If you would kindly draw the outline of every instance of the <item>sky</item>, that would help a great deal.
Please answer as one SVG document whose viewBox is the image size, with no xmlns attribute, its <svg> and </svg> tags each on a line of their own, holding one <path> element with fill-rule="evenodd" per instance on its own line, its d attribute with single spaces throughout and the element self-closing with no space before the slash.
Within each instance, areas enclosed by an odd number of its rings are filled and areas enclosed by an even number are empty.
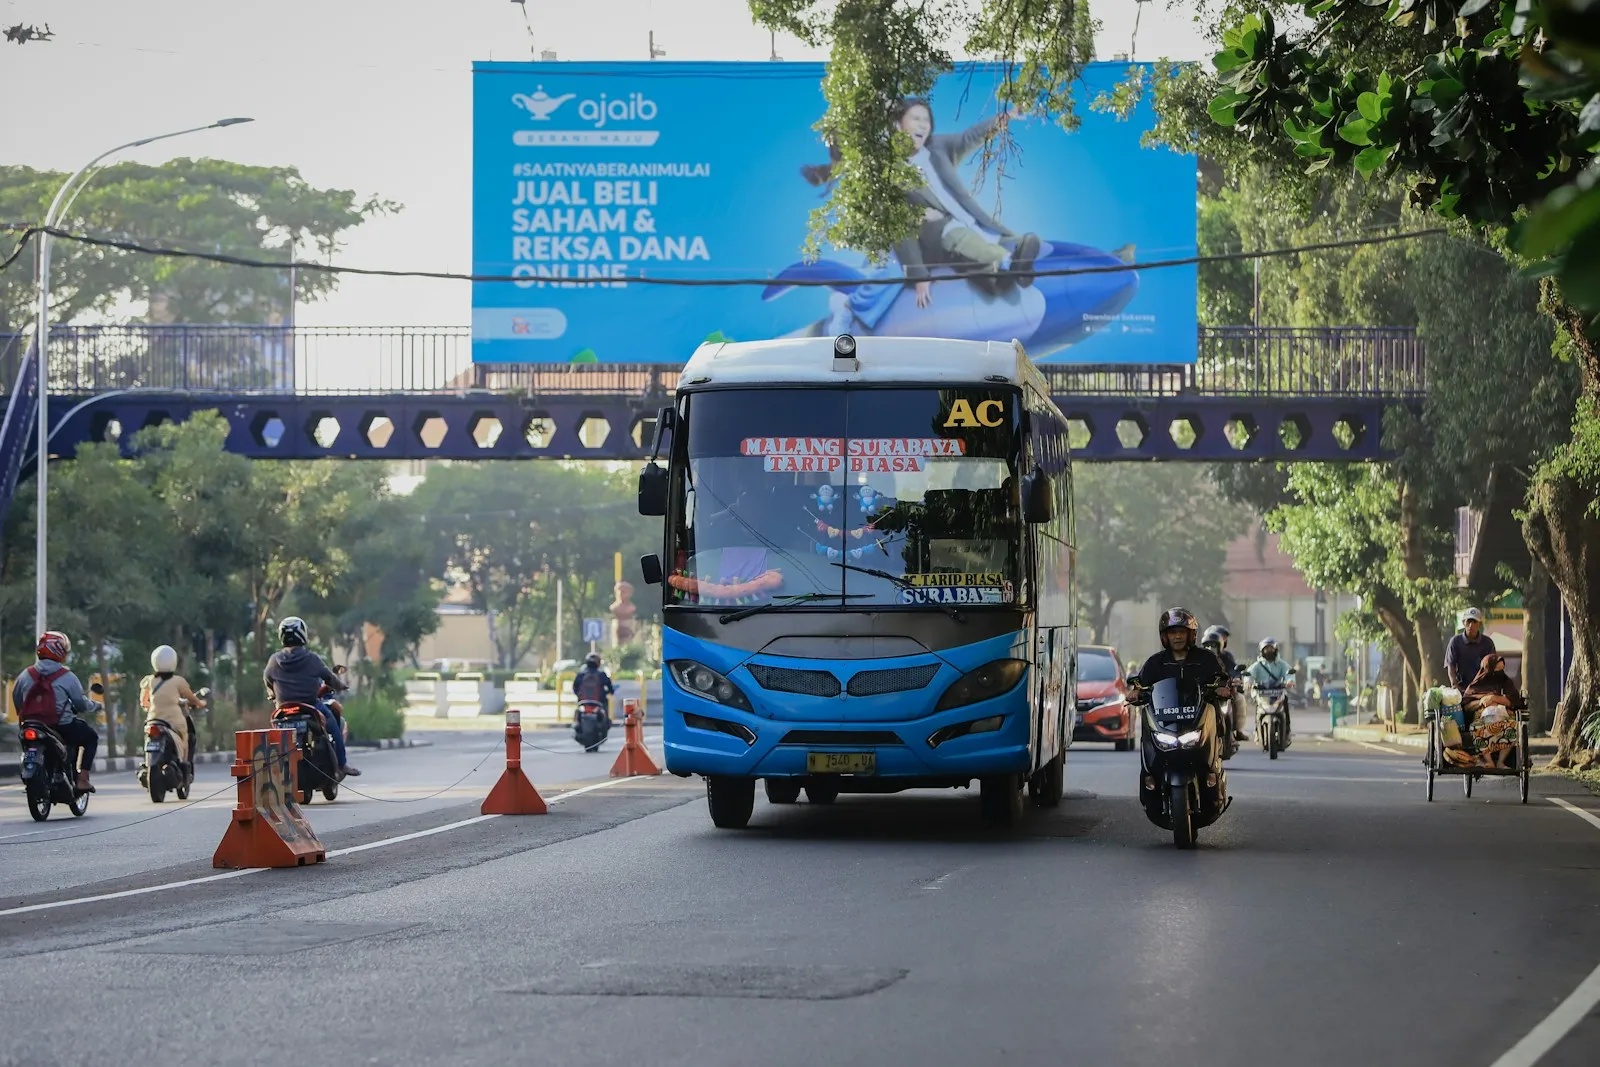
<svg viewBox="0 0 1600 1067">
<path fill-rule="evenodd" d="M 638 60 L 648 58 L 650 30 L 668 60 L 766 60 L 773 46 L 767 32 L 753 25 L 744 0 L 508 0 L 275 0 L 266 4 L 219 3 L 215 0 L 0 0 L 0 25 L 49 23 L 54 40 L 0 48 L 0 162 L 71 171 L 113 144 L 231 116 L 253 116 L 252 124 L 200 133 L 121 156 L 153 164 L 175 156 L 212 156 L 249 164 L 297 166 L 309 182 L 401 202 L 399 214 L 373 219 L 350 233 L 337 261 L 366 268 L 471 270 L 471 64 L 476 60 L 525 60 L 550 49 L 562 60 Z M 333 296 L 298 310 L 298 322 L 309 325 L 459 326 L 470 322 L 469 287 L 465 282 L 346 278 Z M 1104 25 L 1096 46 L 1101 59 L 1128 52 L 1137 8 L 1143 6 L 1134 59 L 1195 59 L 1211 52 L 1186 0 L 1092 0 L 1092 11 Z M 826 55 L 780 35 L 775 46 L 783 60 L 824 60 Z"/>
</svg>

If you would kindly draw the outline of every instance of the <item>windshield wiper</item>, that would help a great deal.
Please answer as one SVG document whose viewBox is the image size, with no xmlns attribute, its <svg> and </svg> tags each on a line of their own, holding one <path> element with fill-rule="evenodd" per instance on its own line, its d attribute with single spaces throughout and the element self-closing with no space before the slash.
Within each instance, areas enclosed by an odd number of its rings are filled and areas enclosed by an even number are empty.
<svg viewBox="0 0 1600 1067">
<path fill-rule="evenodd" d="M 919 588 L 904 578 L 886 571 L 873 568 L 866 568 L 833 560 L 831 565 L 889 581 L 902 589 L 915 589 Z M 918 603 L 938 607 L 957 622 L 965 622 L 965 617 L 956 606 L 936 601 L 924 601 Z"/>
<path fill-rule="evenodd" d="M 767 611 L 796 604 L 814 602 L 820 600 L 871 598 L 869 594 L 852 594 L 817 592 L 809 592 L 775 597 L 771 602 L 753 606 L 722 615 L 719 619 L 720 624 L 728 624 Z"/>
</svg>

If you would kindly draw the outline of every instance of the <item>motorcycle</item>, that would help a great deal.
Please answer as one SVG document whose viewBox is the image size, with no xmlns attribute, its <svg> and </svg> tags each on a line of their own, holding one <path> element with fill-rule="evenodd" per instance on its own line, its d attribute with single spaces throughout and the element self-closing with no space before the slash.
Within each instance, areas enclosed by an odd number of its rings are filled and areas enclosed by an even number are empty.
<svg viewBox="0 0 1600 1067">
<path fill-rule="evenodd" d="M 295 782 L 290 784 L 303 804 L 309 804 L 315 791 L 320 790 L 327 801 L 336 800 L 339 790 L 338 760 L 326 724 L 319 710 L 306 704 L 279 705 L 272 714 L 273 726 L 282 729 L 293 729 L 296 733 L 296 743 L 301 753 Z"/>
<path fill-rule="evenodd" d="M 596 752 L 607 738 L 611 724 L 602 704 L 596 701 L 580 701 L 574 724 L 574 738 L 587 752 Z"/>
<path fill-rule="evenodd" d="M 1292 744 L 1288 727 L 1290 685 L 1297 672 L 1291 668 L 1282 685 L 1264 687 L 1252 686 L 1256 716 L 1257 738 L 1263 750 L 1268 752 L 1270 758 L 1276 760 L 1280 752 Z"/>
<path fill-rule="evenodd" d="M 1221 734 L 1226 727 L 1215 688 L 1187 680 L 1163 679 L 1146 691 L 1139 689 L 1136 676 L 1129 679 L 1130 689 L 1137 689 L 1143 715 L 1140 801 L 1151 823 L 1172 831 L 1176 848 L 1194 849 L 1199 829 L 1216 822 L 1232 803 L 1227 791 L 1227 777 L 1220 760 Z"/>
<path fill-rule="evenodd" d="M 21 745 L 20 776 L 23 781 L 30 815 L 36 822 L 47 820 L 55 803 L 65 804 L 74 817 L 81 817 L 87 813 L 89 795 L 77 789 L 75 769 L 66 741 L 50 726 L 36 720 L 22 720 L 18 726 Z M 90 693 L 95 696 L 103 695 L 104 689 L 98 682 L 90 686 Z M 91 700 L 91 706 L 98 712 L 103 706 L 99 701 Z"/>
<path fill-rule="evenodd" d="M 153 803 L 163 803 L 168 791 L 173 791 L 181 802 L 187 800 L 194 778 L 193 766 L 182 750 L 178 736 L 166 720 L 152 719 L 146 723 L 146 760 L 138 769 L 138 779 L 142 787 L 148 790 Z M 195 736 L 195 722 L 185 709 L 188 730 L 192 745 Z M 195 694 L 198 699 L 209 694 L 209 689 L 201 689 Z"/>
</svg>

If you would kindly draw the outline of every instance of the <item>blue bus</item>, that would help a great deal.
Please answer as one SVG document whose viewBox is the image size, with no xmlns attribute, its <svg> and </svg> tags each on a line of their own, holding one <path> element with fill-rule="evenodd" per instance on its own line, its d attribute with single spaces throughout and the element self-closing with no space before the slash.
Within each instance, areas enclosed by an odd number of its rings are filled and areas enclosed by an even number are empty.
<svg viewBox="0 0 1600 1067">
<path fill-rule="evenodd" d="M 1039 807 L 1059 804 L 1075 706 L 1076 627 L 1071 470 L 1066 422 L 1020 343 L 842 336 L 703 345 L 683 369 L 673 405 L 659 412 L 654 453 L 640 475 L 639 511 L 665 519 L 663 554 L 643 558 L 644 576 L 663 593 L 663 725 L 666 768 L 678 776 L 703 775 L 711 817 L 718 827 L 743 828 L 752 816 L 757 779 L 771 803 L 832 803 L 839 794 L 978 785 L 986 819 L 1009 826 L 1024 815 L 1024 789 Z"/>
</svg>

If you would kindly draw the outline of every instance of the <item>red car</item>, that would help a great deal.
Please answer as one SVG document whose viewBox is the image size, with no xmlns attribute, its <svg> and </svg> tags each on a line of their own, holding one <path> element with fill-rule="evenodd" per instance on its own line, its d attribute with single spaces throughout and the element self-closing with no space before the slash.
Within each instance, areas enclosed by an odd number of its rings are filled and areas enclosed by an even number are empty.
<svg viewBox="0 0 1600 1067">
<path fill-rule="evenodd" d="M 1137 736 L 1137 718 L 1126 702 L 1125 670 L 1115 650 L 1107 646 L 1080 646 L 1078 650 L 1077 671 L 1076 717 L 1072 736 L 1074 741 L 1113 742 L 1117 751 L 1128 751 L 1135 747 Z"/>
</svg>

